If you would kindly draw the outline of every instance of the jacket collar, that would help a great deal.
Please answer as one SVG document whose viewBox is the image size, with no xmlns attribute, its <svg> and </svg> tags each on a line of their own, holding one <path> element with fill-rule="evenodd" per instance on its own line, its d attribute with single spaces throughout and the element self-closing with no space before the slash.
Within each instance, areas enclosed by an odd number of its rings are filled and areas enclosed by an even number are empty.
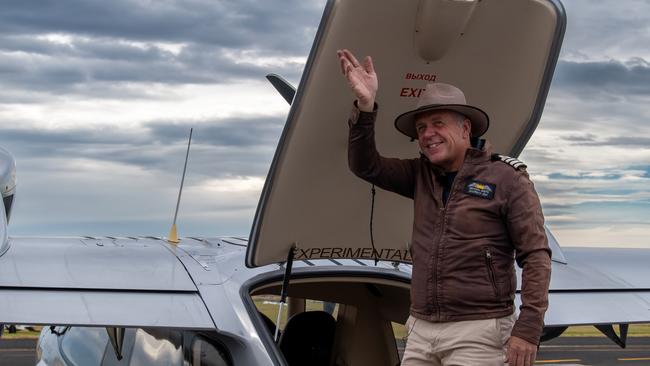
<svg viewBox="0 0 650 366">
<path fill-rule="evenodd" d="M 466 152 L 465 157 L 464 164 L 470 163 L 471 164 L 478 164 L 484 162 L 489 161 L 492 154 L 492 145 L 486 141 L 483 149 L 469 148 Z"/>
</svg>

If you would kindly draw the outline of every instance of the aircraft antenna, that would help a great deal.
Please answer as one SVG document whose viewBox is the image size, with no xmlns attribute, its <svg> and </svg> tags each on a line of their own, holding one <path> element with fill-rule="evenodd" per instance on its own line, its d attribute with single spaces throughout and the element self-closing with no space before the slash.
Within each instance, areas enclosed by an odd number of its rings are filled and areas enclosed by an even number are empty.
<svg viewBox="0 0 650 366">
<path fill-rule="evenodd" d="M 173 244 L 179 243 L 176 226 L 177 216 L 179 208 L 184 182 L 189 155 L 193 130 L 191 127 L 190 131 L 188 143 L 184 165 L 180 187 L 174 216 L 172 226 L 169 233 L 167 241 Z"/>
</svg>

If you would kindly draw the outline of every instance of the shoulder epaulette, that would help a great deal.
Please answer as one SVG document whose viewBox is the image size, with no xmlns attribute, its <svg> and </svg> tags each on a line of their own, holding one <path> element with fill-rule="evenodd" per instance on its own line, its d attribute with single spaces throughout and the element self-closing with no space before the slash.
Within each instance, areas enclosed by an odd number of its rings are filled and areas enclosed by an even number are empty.
<svg viewBox="0 0 650 366">
<path fill-rule="evenodd" d="M 518 170 L 525 170 L 527 167 L 527 165 L 519 160 L 518 159 L 503 155 L 499 154 L 492 154 L 491 158 L 492 158 L 493 161 L 500 161 L 509 165 L 515 169 Z"/>
</svg>

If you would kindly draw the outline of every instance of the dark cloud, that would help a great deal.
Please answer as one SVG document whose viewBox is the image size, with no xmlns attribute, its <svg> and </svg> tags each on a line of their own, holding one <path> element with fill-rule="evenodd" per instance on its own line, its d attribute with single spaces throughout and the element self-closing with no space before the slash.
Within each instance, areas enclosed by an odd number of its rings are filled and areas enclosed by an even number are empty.
<svg viewBox="0 0 650 366">
<path fill-rule="evenodd" d="M 32 128 L 18 128 L 5 125 L 0 128 L 0 145 L 12 152 L 18 160 L 58 159 L 62 161 L 78 159 L 86 159 L 130 165 L 149 170 L 176 171 L 183 159 L 190 127 L 194 127 L 193 146 L 191 153 L 192 168 L 199 174 L 209 177 L 240 176 L 265 176 L 283 126 L 283 118 L 259 117 L 261 118 L 235 118 L 206 121 L 163 121 L 151 122 L 138 129 L 101 128 L 97 127 L 49 130 Z"/>
<path fill-rule="evenodd" d="M 608 98 L 610 102 L 622 99 L 634 95 L 650 96 L 650 64 L 643 59 L 639 58 L 623 62 L 616 60 L 593 62 L 580 62 L 561 60 L 557 66 L 554 79 L 554 86 L 580 94 L 584 97 L 599 96 Z"/>
<path fill-rule="evenodd" d="M 267 73 L 276 72 L 284 75 L 290 79 L 298 79 L 304 65 L 293 62 L 288 62 L 273 67 L 256 65 L 253 60 L 235 57 L 228 57 L 228 50 L 217 48 L 204 48 L 193 45 L 185 46 L 178 55 L 154 46 L 141 47 L 102 40 L 95 43 L 88 41 L 75 41 L 70 47 L 62 46 L 41 49 L 52 53 L 37 56 L 12 53 L 0 53 L 0 80 L 5 87 L 10 87 L 14 90 L 30 90 L 55 94 L 65 93 L 88 96 L 90 91 L 101 92 L 99 96 L 120 97 L 111 93 L 111 89 L 135 92 L 131 85 L 152 83 L 169 84 L 212 84 L 227 83 L 234 80 L 249 79 L 262 80 Z M 140 88 L 139 93 L 146 97 L 146 88 Z"/>
<path fill-rule="evenodd" d="M 196 142 L 203 144 L 221 147 L 239 147 L 270 146 L 276 144 L 282 128 L 282 118 L 231 118 L 218 121 L 202 122 L 195 123 Z M 188 131 L 188 122 L 154 122 L 146 125 L 153 139 L 162 143 L 181 141 L 185 141 Z"/>
<path fill-rule="evenodd" d="M 567 204 L 544 203 L 542 199 L 542 207 L 545 217 L 554 216 L 569 216 L 575 214 L 573 209 L 575 205 Z"/>
<path fill-rule="evenodd" d="M 623 136 L 618 136 L 620 137 L 615 137 L 598 140 L 594 139 L 577 140 L 571 140 L 567 138 L 568 141 L 572 141 L 574 145 L 587 146 L 611 146 L 630 147 L 646 149 L 650 149 L 650 137 L 636 136 L 631 136 L 627 137 Z"/>
<path fill-rule="evenodd" d="M 616 146 L 620 146 L 649 149 L 650 147 L 650 137 L 641 137 L 631 136 L 629 137 L 618 137 L 606 139 L 602 144 Z M 599 145 L 596 142 L 595 145 Z"/>
<path fill-rule="evenodd" d="M 136 84 L 220 84 L 243 79 L 261 79 L 270 72 L 280 73 L 291 80 L 297 80 L 302 70 L 302 63 L 280 61 L 270 66 L 260 66 L 259 58 L 285 60 L 291 57 L 304 57 L 309 50 L 323 6 L 323 1 L 288 1 L 283 3 L 250 1 L 216 1 L 198 0 L 147 2 L 132 0 L 99 1 L 95 0 L 71 0 L 63 3 L 53 0 L 4 1 L 0 22 L 0 84 L 13 90 L 118 98 L 120 93 L 110 93 L 117 86 L 127 87 Z M 5 98 L 0 94 L 0 103 L 15 102 L 16 98 Z M 145 88 L 141 87 L 138 98 L 147 97 Z M 53 34 L 61 38 L 57 42 L 51 38 Z M 166 45 L 174 45 L 173 52 Z"/>
<path fill-rule="evenodd" d="M 578 179 L 595 180 L 615 180 L 620 179 L 624 176 L 621 174 L 614 174 L 594 175 L 586 172 L 582 172 L 577 175 L 569 175 L 562 173 L 552 173 L 548 175 L 548 178 L 555 180 L 574 180 Z"/>
<path fill-rule="evenodd" d="M 573 206 L 574 205 L 568 204 L 551 203 L 547 204 L 543 204 L 545 205 L 543 206 L 545 209 L 554 210 L 565 210 Z"/>
<path fill-rule="evenodd" d="M 227 1 L 187 0 L 182 1 L 168 0 L 155 2 L 131 0 L 70 0 L 63 2 L 52 0 L 11 0 L 3 2 L 3 10 L 0 14 L 0 34 L 34 35 L 52 33 L 62 33 L 83 35 L 94 38 L 102 37 L 152 42 L 198 43 L 223 47 L 274 50 L 280 49 L 303 54 L 311 41 L 304 33 L 304 28 L 314 28 L 323 7 L 323 1 L 310 1 L 288 0 L 280 4 L 270 1 L 236 0 Z"/>
<path fill-rule="evenodd" d="M 543 147 L 531 146 L 527 146 L 524 150 L 520 156 L 520 160 L 526 162 L 529 167 L 534 170 L 538 166 L 543 166 L 556 163 L 558 162 L 557 153 L 556 155 L 555 150 L 548 149 Z"/>
<path fill-rule="evenodd" d="M 636 166 L 631 166 L 630 169 L 633 170 L 640 170 L 644 172 L 643 177 L 646 178 L 650 178 L 650 165 L 640 165 Z"/>
<path fill-rule="evenodd" d="M 139 143 L 144 140 L 140 137 L 131 135 L 126 132 L 122 132 L 118 129 L 105 127 L 93 128 L 71 128 L 67 129 L 63 128 L 53 129 L 23 128 L 4 125 L 0 127 L 0 132 L 1 138 L 4 143 L 32 146 L 42 145 L 65 146 L 76 144 L 110 144 L 119 142 L 124 143 Z"/>
<path fill-rule="evenodd" d="M 588 134 L 580 135 L 572 135 L 560 137 L 566 141 L 583 143 L 584 142 L 592 142 L 596 141 L 597 137 L 597 136 L 593 134 L 587 133 Z"/>
<path fill-rule="evenodd" d="M 152 44 L 137 45 L 124 41 L 105 38 L 81 38 L 77 37 L 71 38 L 69 42 L 54 42 L 32 36 L 19 35 L 11 36 L 3 35 L 0 39 L 0 50 L 6 53 L 20 54 L 28 54 L 34 56 L 45 56 L 71 58 L 85 58 L 124 61 L 150 62 L 165 58 L 172 59 L 173 54 Z"/>
</svg>

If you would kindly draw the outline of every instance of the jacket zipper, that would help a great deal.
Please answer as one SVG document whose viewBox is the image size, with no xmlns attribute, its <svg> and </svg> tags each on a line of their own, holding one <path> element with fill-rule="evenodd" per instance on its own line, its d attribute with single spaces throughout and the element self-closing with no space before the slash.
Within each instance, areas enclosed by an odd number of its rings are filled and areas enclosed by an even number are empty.
<svg viewBox="0 0 650 366">
<path fill-rule="evenodd" d="M 440 231 L 438 237 L 437 251 L 435 255 L 435 272 L 436 274 L 434 286 L 435 286 L 433 300 L 432 309 L 436 314 L 436 319 L 440 319 L 438 286 L 440 270 L 439 262 L 441 242 L 445 231 L 446 215 L 448 206 L 452 201 L 457 183 L 465 166 L 466 162 L 465 161 L 456 174 L 449 191 L 449 195 L 445 204 L 442 194 L 442 190 L 440 190 L 440 194 L 439 201 L 442 205 L 442 213 L 440 227 Z"/>
<path fill-rule="evenodd" d="M 492 256 L 490 251 L 489 248 L 485 248 L 485 258 L 488 272 L 491 284 L 493 288 L 495 296 L 497 297 L 497 301 L 500 297 L 500 295 L 498 287 L 496 281 L 494 269 L 493 265 Z"/>
</svg>

